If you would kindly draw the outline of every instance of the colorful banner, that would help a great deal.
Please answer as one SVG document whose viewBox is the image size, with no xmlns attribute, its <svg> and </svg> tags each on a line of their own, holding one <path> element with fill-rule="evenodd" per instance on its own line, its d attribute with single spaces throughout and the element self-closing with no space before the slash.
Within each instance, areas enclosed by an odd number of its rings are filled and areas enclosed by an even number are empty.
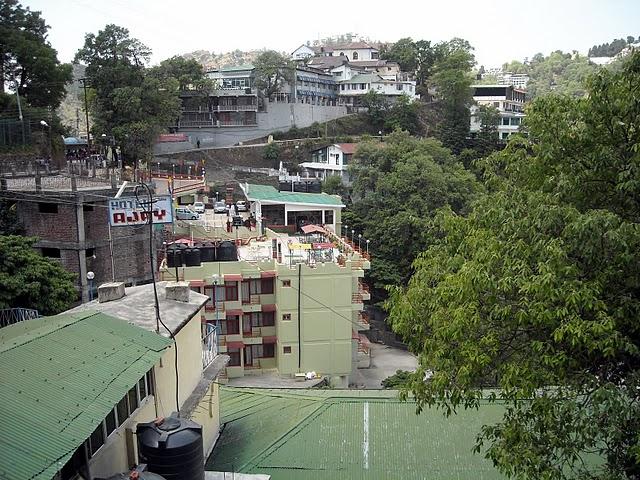
<svg viewBox="0 0 640 480">
<path fill-rule="evenodd" d="M 135 197 L 111 199 L 108 201 L 109 211 L 109 222 L 112 227 L 135 225 L 143 225 L 148 223 L 148 214 L 149 209 L 146 204 L 139 204 Z M 153 204 L 152 208 L 153 222 L 159 224 L 173 223 L 173 218 L 171 200 L 170 195 L 153 197 Z M 139 199 L 144 202 L 147 196 Z"/>
</svg>

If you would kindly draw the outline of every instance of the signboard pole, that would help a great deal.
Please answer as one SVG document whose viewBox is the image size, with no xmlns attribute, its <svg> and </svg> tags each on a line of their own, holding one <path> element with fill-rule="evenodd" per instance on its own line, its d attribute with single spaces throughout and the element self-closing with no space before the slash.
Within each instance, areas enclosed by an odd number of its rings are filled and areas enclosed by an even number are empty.
<svg viewBox="0 0 640 480">
<path fill-rule="evenodd" d="M 108 227 L 109 248 L 110 252 L 111 268 L 112 278 L 112 282 L 115 282 L 115 268 L 114 261 L 113 248 L 113 244 L 111 228 L 111 224 L 109 222 Z"/>
</svg>

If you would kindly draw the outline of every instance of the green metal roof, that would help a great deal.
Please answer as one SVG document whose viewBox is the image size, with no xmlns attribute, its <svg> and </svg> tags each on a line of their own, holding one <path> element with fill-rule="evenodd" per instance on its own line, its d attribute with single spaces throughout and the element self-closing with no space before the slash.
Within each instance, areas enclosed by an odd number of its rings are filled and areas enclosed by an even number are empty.
<svg viewBox="0 0 640 480">
<path fill-rule="evenodd" d="M 342 201 L 339 196 L 322 193 L 279 192 L 274 186 L 265 185 L 249 184 L 247 196 L 250 201 L 270 201 L 282 203 L 313 204 L 317 205 L 338 206 L 343 207 Z"/>
<path fill-rule="evenodd" d="M 76 314 L 65 314 L 25 321 L 0 329 L 0 416 L 3 422 L 0 431 L 0 477 L 15 480 L 52 478 L 123 396 L 157 361 L 165 348 L 171 344 L 170 340 L 110 316 L 94 312 L 83 312 Z"/>
<path fill-rule="evenodd" d="M 420 415 L 416 415 L 416 406 L 412 401 L 401 402 L 394 391 L 310 390 L 266 390 L 223 387 L 221 391 L 221 412 L 224 429 L 206 466 L 207 470 L 270 474 L 274 480 L 304 478 L 313 480 L 342 478 L 357 479 L 419 479 L 496 480 L 505 478 L 482 455 L 471 452 L 481 425 L 497 421 L 502 417 L 503 407 L 499 404 L 484 404 L 476 411 L 461 411 L 447 419 L 440 410 L 426 408 Z"/>
<path fill-rule="evenodd" d="M 350 80 L 342 81 L 339 83 L 373 83 L 383 81 L 383 80 L 379 75 L 375 74 L 358 74 L 353 76 Z"/>
</svg>

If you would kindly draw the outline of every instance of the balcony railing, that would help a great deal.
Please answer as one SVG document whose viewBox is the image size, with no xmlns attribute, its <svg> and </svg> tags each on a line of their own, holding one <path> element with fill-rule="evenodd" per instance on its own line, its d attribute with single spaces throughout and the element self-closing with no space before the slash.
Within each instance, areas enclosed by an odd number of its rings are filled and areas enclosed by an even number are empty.
<svg viewBox="0 0 640 480">
<path fill-rule="evenodd" d="M 202 359 L 203 369 L 209 366 L 218 354 L 218 340 L 217 329 L 213 328 L 202 340 Z"/>
<path fill-rule="evenodd" d="M 184 108 L 181 113 L 211 114 L 209 113 L 232 111 L 258 111 L 258 104 L 232 104 L 228 105 L 215 105 L 210 108 Z"/>
<path fill-rule="evenodd" d="M 220 127 L 241 126 L 257 126 L 257 121 L 250 122 L 245 120 L 241 120 L 225 121 L 221 120 L 219 121 L 213 120 L 199 120 L 195 121 L 189 120 L 179 120 L 175 126 L 179 128 L 200 127 L 212 127 L 216 128 Z"/>
</svg>

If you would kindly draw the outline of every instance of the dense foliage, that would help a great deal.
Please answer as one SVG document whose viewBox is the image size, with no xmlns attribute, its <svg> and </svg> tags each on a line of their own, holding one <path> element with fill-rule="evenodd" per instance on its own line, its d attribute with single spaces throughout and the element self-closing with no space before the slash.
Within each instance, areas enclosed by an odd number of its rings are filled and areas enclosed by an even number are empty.
<svg viewBox="0 0 640 480">
<path fill-rule="evenodd" d="M 465 212 L 479 189 L 474 176 L 465 169 L 450 152 L 434 139 L 418 140 L 405 132 L 397 131 L 386 137 L 384 143 L 374 140 L 360 143 L 350 169 L 353 176 L 353 204 L 341 221 L 372 241 L 369 246 L 375 258 L 369 275 L 378 298 L 383 295 L 385 286 L 391 284 L 404 284 L 412 274 L 411 265 L 417 254 L 425 249 L 434 239 L 431 227 L 431 217 L 436 210 L 447 205 L 457 212 Z"/>
<path fill-rule="evenodd" d="M 73 281 L 75 276 L 62 268 L 57 262 L 43 257 L 34 250 L 35 238 L 8 235 L 10 236 L 0 236 L 0 291 L 0 309 L 17 307 L 35 309 L 44 315 L 53 315 L 65 310 L 76 300 L 77 296 Z"/>
<path fill-rule="evenodd" d="M 636 41 L 633 36 L 627 36 L 627 39 L 615 39 L 610 42 L 598 45 L 595 45 L 589 49 L 588 53 L 588 57 L 612 57 L 616 55 L 629 45 L 635 43 Z M 638 37 L 638 42 L 640 42 L 640 37 Z"/>
<path fill-rule="evenodd" d="M 640 85 L 640 54 L 635 54 L 617 74 L 602 69 L 586 83 L 587 98 L 551 97 L 535 100 L 527 112 L 528 139 L 514 138 L 507 149 L 490 157 L 484 164 L 488 194 L 477 201 L 466 219 L 447 208 L 441 211 L 433 225 L 431 246 L 418 256 L 408 288 L 394 288 L 389 304 L 392 326 L 419 356 L 420 367 L 409 384 L 420 406 L 437 405 L 451 412 L 458 407 L 476 407 L 487 385 L 495 388 L 488 399 L 504 401 L 505 415 L 500 423 L 483 427 L 477 444 L 503 473 L 520 478 L 632 479 L 640 476 L 640 219 L 640 106 L 636 100 Z M 434 373 L 429 383 L 422 380 L 427 369 Z"/>
<path fill-rule="evenodd" d="M 273 50 L 266 50 L 257 57 L 254 63 L 255 71 L 255 84 L 257 88 L 261 90 L 264 96 L 268 98 L 280 91 L 282 86 L 287 82 L 292 83 L 295 72 L 295 67 L 292 61 L 287 57 Z"/>
<path fill-rule="evenodd" d="M 92 129 L 94 135 L 106 135 L 114 138 L 116 144 L 120 146 L 126 162 L 137 165 L 138 161 L 149 159 L 156 136 L 178 117 L 180 109 L 179 90 L 181 85 L 191 81 L 195 74 L 195 64 L 187 61 L 179 63 L 174 59 L 170 59 L 154 69 L 148 70 L 144 66 L 152 52 L 137 39 L 131 38 L 127 29 L 111 24 L 96 34 L 86 34 L 84 47 L 76 53 L 76 61 L 87 64 L 86 75 L 93 92 L 91 105 L 94 121 Z"/>
</svg>

